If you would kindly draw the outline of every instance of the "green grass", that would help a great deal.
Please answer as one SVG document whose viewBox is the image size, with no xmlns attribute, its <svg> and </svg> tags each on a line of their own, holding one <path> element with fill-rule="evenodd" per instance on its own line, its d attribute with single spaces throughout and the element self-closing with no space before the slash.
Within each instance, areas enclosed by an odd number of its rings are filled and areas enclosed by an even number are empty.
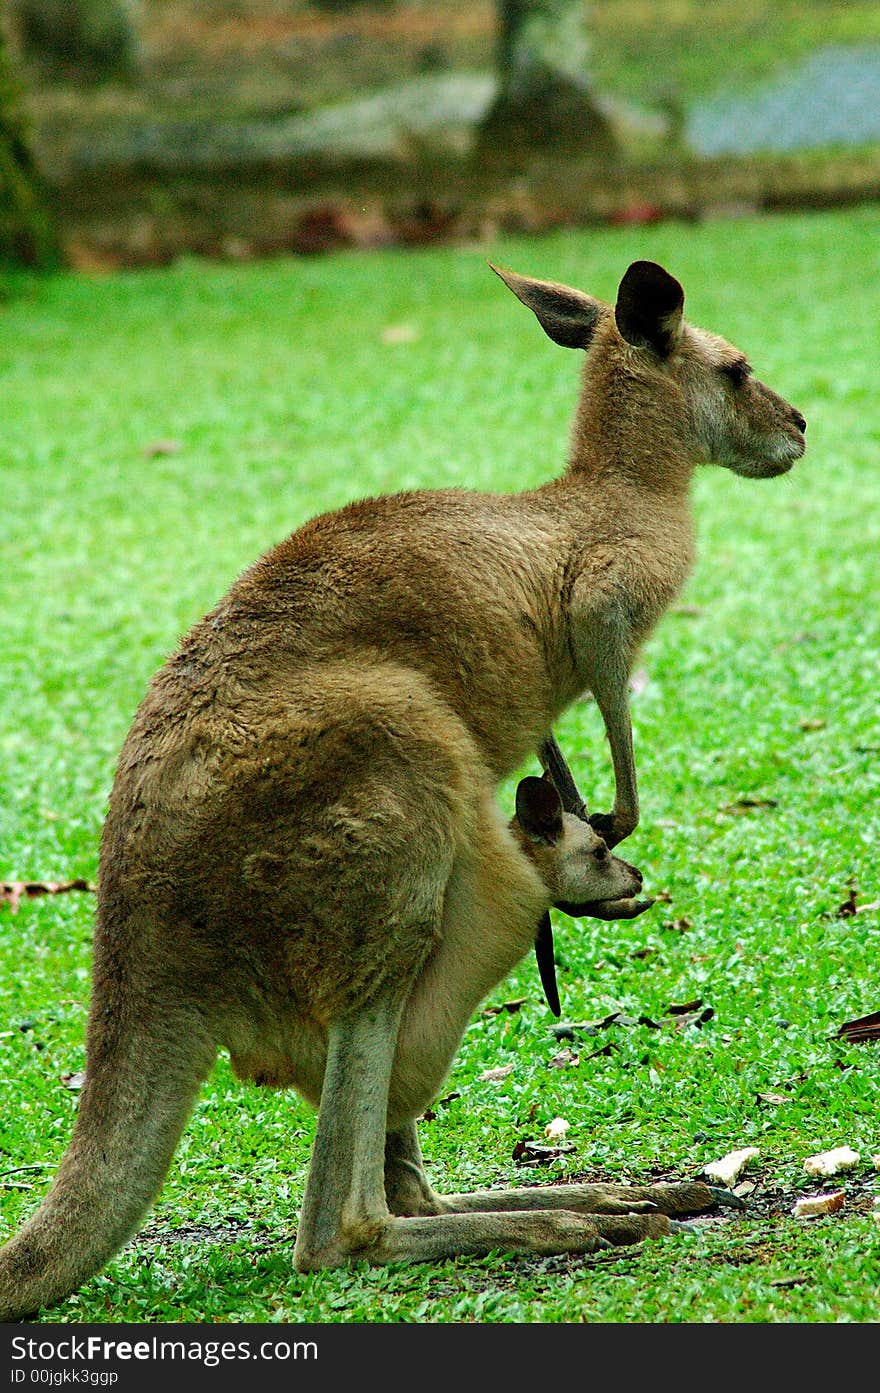
<svg viewBox="0 0 880 1393">
<path fill-rule="evenodd" d="M 753 1210 L 732 1221 L 699 1221 L 665 1242 L 583 1260 L 468 1259 L 422 1268 L 294 1275 L 291 1245 L 314 1121 L 298 1098 L 238 1084 L 223 1057 L 204 1090 L 155 1210 L 136 1241 L 55 1315 L 67 1320 L 570 1321 L 863 1321 L 876 1319 L 880 1230 L 869 1214 L 880 1142 L 880 1045 L 849 1046 L 832 1038 L 840 1022 L 880 1007 L 878 912 L 834 918 L 854 877 L 863 903 L 880 897 L 877 865 L 880 420 L 876 366 L 878 208 L 835 215 L 554 236 L 492 247 L 218 267 L 189 260 L 168 271 L 102 279 L 19 280 L 0 312 L 4 561 L 0 578 L 0 879 L 92 877 L 114 759 L 146 682 L 183 629 L 212 605 L 242 567 L 310 515 L 372 491 L 452 484 L 515 490 L 560 470 L 575 393 L 577 356 L 555 349 L 485 267 L 486 255 L 527 272 L 573 282 L 611 299 L 628 260 L 644 255 L 668 264 L 686 285 L 690 318 L 731 338 L 809 419 L 807 458 L 782 480 L 754 483 L 706 469 L 694 487 L 701 555 L 681 612 L 668 614 L 643 654 L 649 684 L 633 703 L 644 818 L 626 853 L 671 900 L 630 925 L 557 920 L 564 1017 L 579 1022 L 620 1007 L 664 1024 L 620 1027 L 576 1043 L 578 1066 L 549 1068 L 560 1049 L 530 961 L 493 998 L 528 997 L 519 1014 L 479 1015 L 468 1030 L 444 1092 L 458 1094 L 422 1126 L 425 1152 L 441 1189 L 539 1179 L 512 1161 L 514 1144 L 560 1114 L 571 1123 L 567 1174 L 623 1178 L 689 1176 L 734 1146 L 758 1146 Z M 72 894 L 0 910 L 0 1171 L 44 1167 L 0 1176 L 0 1235 L 30 1213 L 67 1142 L 77 1099 L 61 1078 L 82 1068 L 92 899 Z M 791 1198 L 814 1187 L 801 1172 L 804 1156 L 846 1141 L 864 1155 L 841 1214 L 809 1223 L 790 1218 Z M 612 780 L 595 709 L 577 707 L 558 731 L 592 806 L 608 805 Z M 699 995 L 715 1012 L 706 1025 L 676 1030 L 664 1008 Z M 179 453 L 148 459 L 143 448 L 161 437 L 179 441 Z M 744 796 L 776 802 L 739 816 L 721 810 Z M 384 328 L 411 325 L 413 342 L 385 344 Z M 503 1083 L 480 1082 L 484 1069 L 514 1064 Z"/>
</svg>

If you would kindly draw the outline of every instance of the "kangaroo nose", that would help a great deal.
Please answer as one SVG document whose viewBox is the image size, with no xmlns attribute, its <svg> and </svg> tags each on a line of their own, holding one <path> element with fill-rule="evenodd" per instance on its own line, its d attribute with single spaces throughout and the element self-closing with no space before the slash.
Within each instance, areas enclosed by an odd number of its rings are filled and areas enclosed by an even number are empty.
<svg viewBox="0 0 880 1393">
<path fill-rule="evenodd" d="M 800 432 L 804 433 L 806 429 L 806 421 L 802 414 L 796 410 L 793 410 L 793 419 L 795 424 Z"/>
</svg>

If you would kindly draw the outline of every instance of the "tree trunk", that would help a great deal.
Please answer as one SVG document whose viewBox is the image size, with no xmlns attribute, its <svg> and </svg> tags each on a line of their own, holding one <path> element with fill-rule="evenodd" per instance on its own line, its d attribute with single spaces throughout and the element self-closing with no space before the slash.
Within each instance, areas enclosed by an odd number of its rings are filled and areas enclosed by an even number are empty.
<svg viewBox="0 0 880 1393">
<path fill-rule="evenodd" d="M 499 20 L 498 50 L 499 92 L 483 123 L 481 143 L 502 154 L 520 147 L 595 154 L 606 158 L 614 153 L 615 144 L 610 125 L 592 97 L 588 73 L 589 44 L 587 0 L 498 0 Z"/>
<path fill-rule="evenodd" d="M 46 264 L 54 259 L 55 243 L 50 221 L 43 205 L 39 180 L 25 137 L 25 127 L 20 112 L 19 95 L 3 27 L 0 23 L 0 263 L 15 263 L 34 266 Z"/>
</svg>

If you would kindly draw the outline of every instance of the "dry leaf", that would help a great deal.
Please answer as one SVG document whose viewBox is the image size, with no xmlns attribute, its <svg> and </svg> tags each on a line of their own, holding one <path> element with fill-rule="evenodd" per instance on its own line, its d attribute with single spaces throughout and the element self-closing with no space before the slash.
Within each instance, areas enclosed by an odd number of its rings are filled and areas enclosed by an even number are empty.
<svg viewBox="0 0 880 1393">
<path fill-rule="evenodd" d="M 630 958 L 636 960 L 645 960 L 650 956 L 655 954 L 659 951 L 656 947 L 647 946 L 630 951 Z"/>
<path fill-rule="evenodd" d="M 489 1069 L 483 1072 L 479 1077 L 479 1082 L 499 1082 L 505 1079 L 513 1072 L 516 1065 L 510 1064 Z"/>
<path fill-rule="evenodd" d="M 756 1101 L 772 1106 L 778 1106 L 786 1103 L 790 1100 L 788 1096 L 780 1093 L 770 1092 L 756 1094 Z"/>
<path fill-rule="evenodd" d="M 556 1117 L 547 1124 L 544 1129 L 544 1135 L 551 1140 L 562 1140 L 566 1135 L 570 1127 L 570 1123 L 566 1120 L 560 1117 Z"/>
<path fill-rule="evenodd" d="M 615 1023 L 620 1019 L 621 1013 L 618 1011 L 614 1011 L 601 1018 L 596 1020 L 578 1023 L 572 1025 L 571 1029 L 587 1035 L 595 1034 Z"/>
<path fill-rule="evenodd" d="M 499 1014 L 503 1011 L 513 1014 L 517 1013 L 527 1001 L 527 996 L 522 998 L 512 999 L 504 1002 L 500 1005 L 493 1006 L 485 1008 L 481 1015 L 487 1016 L 491 1016 Z"/>
<path fill-rule="evenodd" d="M 436 1119 L 438 1109 L 448 1106 L 452 1102 L 461 1096 L 460 1092 L 454 1091 L 449 1094 L 435 1100 L 435 1102 L 425 1110 L 422 1116 L 427 1122 Z"/>
<path fill-rule="evenodd" d="M 834 917 L 843 918 L 854 916 L 857 912 L 857 897 L 858 893 L 855 881 L 850 881 L 847 898 L 844 902 L 840 904 L 834 912 Z"/>
<path fill-rule="evenodd" d="M 875 1170 L 880 1171 L 880 1152 L 872 1157 L 872 1164 Z"/>
<path fill-rule="evenodd" d="M 826 721 L 821 718 L 816 718 L 804 717 L 799 720 L 798 725 L 799 729 L 806 732 L 818 731 L 826 727 Z"/>
<path fill-rule="evenodd" d="M 802 1166 L 808 1174 L 814 1176 L 832 1176 L 842 1171 L 847 1171 L 856 1167 L 861 1159 L 861 1155 L 847 1146 L 842 1146 L 823 1153 L 806 1158 Z"/>
<path fill-rule="evenodd" d="M 836 1038 L 843 1038 L 849 1043 L 863 1043 L 873 1040 L 880 1039 L 880 1010 L 856 1019 L 843 1023 L 836 1033 Z"/>
<path fill-rule="evenodd" d="M 182 448 L 181 442 L 175 439 L 158 439 L 145 446 L 142 453 L 148 458 L 153 458 L 163 456 L 170 456 L 180 452 Z"/>
<path fill-rule="evenodd" d="M 548 1067 L 554 1068 L 575 1067 L 579 1064 L 580 1055 L 566 1048 L 548 1061 Z"/>
<path fill-rule="evenodd" d="M 671 1015 L 683 1015 L 693 1013 L 699 1010 L 702 1006 L 702 999 L 695 999 L 689 1002 L 678 1004 L 676 1003 L 670 1004 L 665 1010 L 664 1014 Z"/>
<path fill-rule="evenodd" d="M 730 815 L 742 815 L 754 810 L 765 810 L 775 808 L 778 804 L 776 799 L 768 799 L 745 796 L 720 806 L 719 811 Z"/>
<path fill-rule="evenodd" d="M 388 345 L 402 345 L 412 343 L 418 339 L 418 331 L 413 325 L 406 323 L 387 325 L 381 333 L 381 341 Z"/>
<path fill-rule="evenodd" d="M 714 1007 L 708 1006 L 701 1010 L 691 1012 L 677 1016 L 674 1020 L 674 1027 L 678 1032 L 690 1026 L 700 1027 L 715 1016 Z"/>
<path fill-rule="evenodd" d="M 32 898 L 75 891 L 93 892 L 94 887 L 82 878 L 65 882 L 0 882 L 0 905 L 8 904 L 12 913 L 17 912 L 22 897 Z"/>
<path fill-rule="evenodd" d="M 682 916 L 674 920 L 664 921 L 661 925 L 661 929 L 679 932 L 686 932 L 692 928 L 692 920 L 686 916 Z"/>
<path fill-rule="evenodd" d="M 703 1168 L 703 1174 L 708 1178 L 731 1187 L 751 1160 L 759 1155 L 758 1149 L 754 1147 L 748 1147 L 729 1153 L 717 1161 L 710 1163 Z"/>
<path fill-rule="evenodd" d="M 705 607 L 697 604 L 680 604 L 671 608 L 671 613 L 683 617 L 697 617 L 701 615 L 705 612 Z"/>
<path fill-rule="evenodd" d="M 516 1143 L 511 1157 L 521 1165 L 542 1165 L 549 1164 L 563 1155 L 575 1151 L 573 1143 L 560 1143 L 556 1145 L 544 1145 L 528 1140 L 521 1140 Z"/>
<path fill-rule="evenodd" d="M 845 1205 L 845 1192 L 841 1190 L 835 1192 L 802 1197 L 797 1200 L 792 1210 L 792 1214 L 796 1217 L 814 1217 L 838 1211 Z"/>
<path fill-rule="evenodd" d="M 79 1091 L 83 1085 L 86 1077 L 84 1072 L 78 1072 L 74 1073 L 66 1073 L 61 1076 L 61 1081 L 64 1087 L 72 1091 Z"/>
</svg>

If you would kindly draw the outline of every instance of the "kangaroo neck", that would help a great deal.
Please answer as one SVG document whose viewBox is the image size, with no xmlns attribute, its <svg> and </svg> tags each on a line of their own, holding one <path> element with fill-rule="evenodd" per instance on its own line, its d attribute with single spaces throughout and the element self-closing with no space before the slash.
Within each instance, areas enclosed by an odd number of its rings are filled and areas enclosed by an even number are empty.
<svg viewBox="0 0 880 1393">
<path fill-rule="evenodd" d="M 688 429 L 682 429 L 683 404 L 673 398 L 662 403 L 662 408 L 626 394 L 622 384 L 616 408 L 610 409 L 607 394 L 597 401 L 587 381 L 580 397 L 572 428 L 565 479 L 572 485 L 581 483 L 595 489 L 607 489 L 613 494 L 634 492 L 647 501 L 649 497 L 686 500 L 697 459 L 687 443 Z"/>
</svg>

